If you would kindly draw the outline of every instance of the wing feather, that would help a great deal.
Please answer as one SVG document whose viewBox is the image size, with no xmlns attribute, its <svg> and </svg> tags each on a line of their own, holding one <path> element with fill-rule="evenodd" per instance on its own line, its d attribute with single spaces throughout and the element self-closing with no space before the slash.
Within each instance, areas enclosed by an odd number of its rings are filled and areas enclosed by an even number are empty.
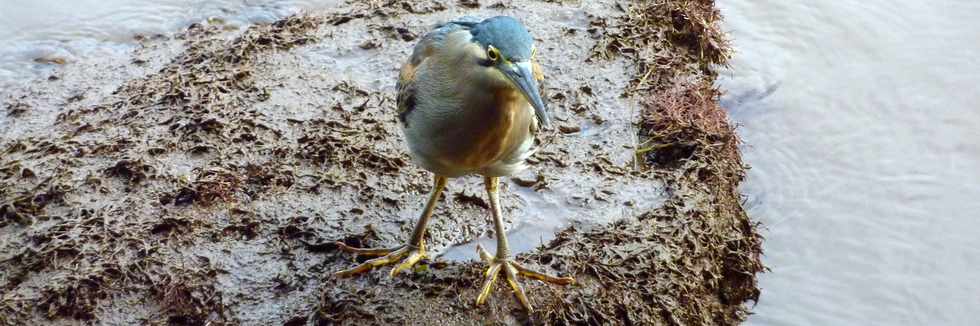
<svg viewBox="0 0 980 326">
<path fill-rule="evenodd" d="M 398 91 L 397 100 L 397 111 L 399 120 L 407 127 L 407 116 L 414 110 L 417 103 L 415 81 L 416 72 L 421 69 L 425 69 L 425 65 L 428 64 L 427 59 L 431 57 L 439 46 L 442 46 L 447 35 L 458 30 L 471 28 L 478 21 L 474 18 L 467 16 L 445 24 L 437 25 L 435 29 L 423 36 L 413 49 L 413 52 L 408 61 L 402 65 L 396 87 Z"/>
</svg>

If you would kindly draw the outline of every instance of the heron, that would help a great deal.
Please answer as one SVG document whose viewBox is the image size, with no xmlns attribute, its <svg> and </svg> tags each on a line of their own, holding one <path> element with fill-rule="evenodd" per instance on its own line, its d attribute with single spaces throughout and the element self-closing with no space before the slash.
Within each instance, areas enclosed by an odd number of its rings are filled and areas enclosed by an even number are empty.
<svg viewBox="0 0 980 326">
<path fill-rule="evenodd" d="M 432 190 L 412 234 L 404 245 L 393 248 L 357 248 L 338 242 L 338 248 L 352 254 L 376 257 L 349 269 L 337 272 L 336 276 L 347 277 L 363 273 L 382 266 L 395 265 L 388 274 L 393 277 L 410 268 L 427 256 L 424 239 L 427 225 L 449 178 L 478 175 L 483 177 L 497 242 L 496 252 L 492 255 L 480 246 L 476 249 L 487 266 L 476 304 L 484 304 L 501 273 L 522 306 L 530 313 L 533 308 L 519 280 L 523 277 L 561 285 L 574 284 L 574 278 L 554 276 L 529 269 L 512 258 L 503 223 L 499 195 L 499 178 L 513 175 L 528 168 L 526 161 L 536 150 L 535 135 L 550 123 L 550 114 L 541 96 L 538 82 L 544 79 L 540 67 L 536 62 L 536 49 L 534 40 L 526 27 L 513 17 L 498 16 L 482 20 L 465 17 L 439 25 L 420 39 L 407 61 L 401 67 L 397 84 L 397 116 L 413 163 L 434 174 Z"/>
</svg>

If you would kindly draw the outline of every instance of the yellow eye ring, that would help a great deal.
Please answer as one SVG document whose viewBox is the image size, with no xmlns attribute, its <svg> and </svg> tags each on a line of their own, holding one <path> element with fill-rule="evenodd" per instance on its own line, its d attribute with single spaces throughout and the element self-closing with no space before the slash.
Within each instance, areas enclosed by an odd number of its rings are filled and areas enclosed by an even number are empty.
<svg viewBox="0 0 980 326">
<path fill-rule="evenodd" d="M 500 55 L 499 50 L 492 46 L 489 46 L 487 52 L 487 56 L 490 60 L 495 62 L 500 59 Z"/>
</svg>

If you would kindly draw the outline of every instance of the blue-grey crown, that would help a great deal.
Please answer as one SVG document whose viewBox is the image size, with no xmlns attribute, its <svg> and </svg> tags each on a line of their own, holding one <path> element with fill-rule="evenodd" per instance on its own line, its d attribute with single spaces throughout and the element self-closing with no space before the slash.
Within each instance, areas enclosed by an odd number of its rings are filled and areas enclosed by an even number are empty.
<svg viewBox="0 0 980 326">
<path fill-rule="evenodd" d="M 472 27 L 470 31 L 473 36 L 473 40 L 477 42 L 485 48 L 489 45 L 494 45 L 509 61 L 518 62 L 528 60 L 531 56 L 533 44 L 533 39 L 527 29 L 517 20 L 508 16 L 499 16 L 486 19 Z"/>
</svg>

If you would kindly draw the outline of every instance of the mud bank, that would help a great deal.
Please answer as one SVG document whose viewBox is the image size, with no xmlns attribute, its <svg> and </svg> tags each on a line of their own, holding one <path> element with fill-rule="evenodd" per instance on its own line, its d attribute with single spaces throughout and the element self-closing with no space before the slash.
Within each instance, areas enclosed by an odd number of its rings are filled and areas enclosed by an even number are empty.
<svg viewBox="0 0 980 326">
<path fill-rule="evenodd" d="M 611 1 L 414 2 L 360 1 L 239 31 L 215 21 L 196 24 L 174 35 L 139 37 L 140 48 L 125 60 L 96 59 L 66 64 L 49 78 L 29 83 L 2 96 L 4 120 L 0 156 L 0 324 L 367 324 L 735 324 L 746 318 L 746 302 L 756 299 L 761 238 L 741 207 L 737 187 L 744 174 L 735 134 L 717 100 L 714 66 L 725 63 L 729 49 L 716 24 L 719 18 L 712 1 L 617 4 Z M 392 279 L 377 271 L 355 279 L 335 279 L 331 273 L 355 264 L 331 244 L 336 240 L 359 246 L 395 246 L 409 234 L 429 186 L 429 175 L 408 161 L 394 115 L 394 75 L 416 39 L 433 24 L 463 15 L 488 16 L 502 14 L 520 17 L 538 38 L 540 59 L 548 80 L 543 85 L 559 127 L 542 135 L 543 150 L 532 158 L 533 169 L 505 184 L 503 202 L 511 231 L 521 229 L 523 219 L 561 220 L 563 229 L 517 257 L 529 267 L 577 278 L 575 287 L 554 287 L 530 281 L 524 283 L 537 312 L 526 315 L 505 287 L 500 286 L 487 305 L 474 306 L 482 265 L 474 261 L 428 260 L 412 272 Z M 433 254 L 451 251 L 453 246 L 493 236 L 478 178 L 452 180 L 430 225 L 427 242 Z"/>
</svg>

